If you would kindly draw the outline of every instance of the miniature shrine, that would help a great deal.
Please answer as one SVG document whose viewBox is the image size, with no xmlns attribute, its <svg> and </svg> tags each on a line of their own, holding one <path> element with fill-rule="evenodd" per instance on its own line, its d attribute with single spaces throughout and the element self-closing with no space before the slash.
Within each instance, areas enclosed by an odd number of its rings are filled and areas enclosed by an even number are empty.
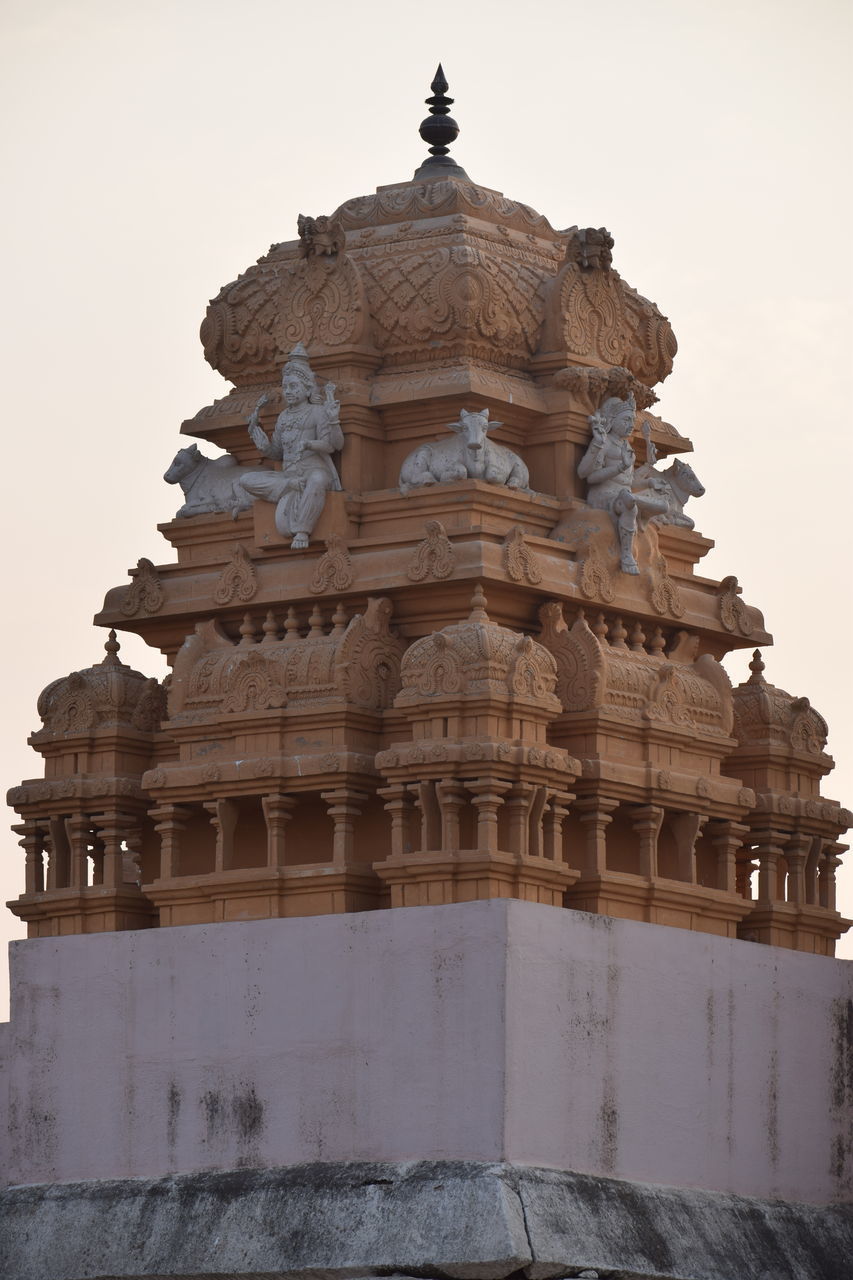
<svg viewBox="0 0 853 1280">
<path fill-rule="evenodd" d="M 472 181 L 448 154 L 456 130 L 441 74 L 421 133 L 432 152 L 412 179 L 345 202 L 327 217 L 299 217 L 298 239 L 276 244 L 213 299 L 200 329 L 205 358 L 234 388 L 181 426 L 187 438 L 164 475 L 185 500 L 160 528 L 177 558 L 157 565 L 141 558 L 126 584 L 110 589 L 95 623 L 110 630 L 103 660 L 51 683 L 37 704 L 42 725 L 29 741 L 45 760 L 45 776 L 11 789 L 26 864 L 25 892 L 10 906 L 36 937 L 511 897 L 830 955 L 848 923 L 836 911 L 834 880 L 851 814 L 819 791 L 831 767 L 824 720 L 808 703 L 769 684 L 758 649 L 772 643 L 759 610 L 743 601 L 736 577 L 709 580 L 696 568 L 713 543 L 695 528 L 703 488 L 685 455 L 691 441 L 652 410 L 677 352 L 669 319 L 618 275 L 606 229 L 555 230 L 543 215 Z M 172 672 L 161 685 L 122 663 L 117 632 L 132 631 L 166 655 Z M 751 678 L 733 690 L 720 660 L 735 648 L 755 649 Z"/>
</svg>

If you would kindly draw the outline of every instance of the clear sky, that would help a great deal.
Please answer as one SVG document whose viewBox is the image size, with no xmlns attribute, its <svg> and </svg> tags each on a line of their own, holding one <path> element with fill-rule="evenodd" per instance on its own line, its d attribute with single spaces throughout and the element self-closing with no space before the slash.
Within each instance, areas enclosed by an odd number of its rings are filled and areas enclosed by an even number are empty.
<svg viewBox="0 0 853 1280">
<path fill-rule="evenodd" d="M 155 525 L 174 514 L 180 498 L 160 477 L 180 446 L 179 423 L 227 389 L 204 361 L 197 335 L 207 300 L 276 241 L 295 238 L 297 214 L 329 213 L 343 200 L 410 177 L 426 152 L 416 133 L 436 63 L 442 59 L 462 132 L 453 150 L 473 180 L 531 204 L 557 227 L 606 225 L 614 236 L 616 269 L 671 318 L 681 348 L 656 410 L 696 444 L 692 462 L 708 493 L 690 508 L 700 530 L 718 543 L 702 568 L 717 577 L 737 573 L 747 602 L 762 608 L 777 645 L 765 654 L 767 679 L 810 700 L 827 717 L 837 766 L 824 792 L 853 808 L 853 702 L 847 656 L 851 626 L 851 295 L 851 8 L 846 0 L 542 0 L 533 7 L 503 0 L 461 0 L 455 8 L 398 2 L 297 4 L 281 0 L 4 0 L 0 10 L 0 100 L 2 107 L 3 402 L 8 470 L 2 514 L 6 555 L 5 684 L 0 776 L 4 788 L 40 771 L 25 737 L 37 724 L 37 694 L 51 679 L 100 659 L 104 636 L 90 625 L 106 591 L 141 557 L 172 558 Z M 11 834 L 0 840 L 0 891 L 8 898 L 22 891 L 22 856 Z M 131 637 L 121 655 L 147 674 L 163 674 L 160 657 Z M 841 873 L 841 907 L 853 916 L 853 870 Z M 743 679 L 747 657 L 728 663 L 734 681 Z M 17 921 L 7 916 L 0 936 L 21 936 Z"/>
</svg>

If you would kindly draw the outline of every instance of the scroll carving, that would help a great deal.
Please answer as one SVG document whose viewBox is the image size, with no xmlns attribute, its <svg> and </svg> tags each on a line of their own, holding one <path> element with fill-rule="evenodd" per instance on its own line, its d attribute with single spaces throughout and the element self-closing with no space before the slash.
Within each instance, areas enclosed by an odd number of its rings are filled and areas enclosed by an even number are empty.
<svg viewBox="0 0 853 1280">
<path fill-rule="evenodd" d="M 351 558 L 346 544 L 338 534 L 332 534 L 326 542 L 326 550 L 319 559 L 310 583 L 311 592 L 317 594 L 329 590 L 339 592 L 346 591 L 352 584 L 354 575 Z"/>
<path fill-rule="evenodd" d="M 163 605 L 164 595 L 162 584 L 151 561 L 143 557 L 138 561 L 136 574 L 126 592 L 120 607 L 124 617 L 133 617 L 139 613 L 152 614 L 158 611 Z"/>
<path fill-rule="evenodd" d="M 253 598 L 257 591 L 257 575 L 252 560 L 243 544 L 236 544 L 229 563 L 222 572 L 214 591 L 213 596 L 216 603 L 222 605 L 228 605 L 235 597 L 242 602 L 247 602 Z"/>
<path fill-rule="evenodd" d="M 506 536 L 503 542 L 503 552 L 504 566 L 509 577 L 516 582 L 526 581 L 533 585 L 539 584 L 542 580 L 542 573 L 539 560 L 526 543 L 523 530 L 516 525 Z"/>
<path fill-rule="evenodd" d="M 420 582 L 429 577 L 441 580 L 450 576 L 455 565 L 455 553 L 442 523 L 436 520 L 426 521 L 426 537 L 417 546 L 407 569 L 407 577 L 414 582 Z"/>
</svg>

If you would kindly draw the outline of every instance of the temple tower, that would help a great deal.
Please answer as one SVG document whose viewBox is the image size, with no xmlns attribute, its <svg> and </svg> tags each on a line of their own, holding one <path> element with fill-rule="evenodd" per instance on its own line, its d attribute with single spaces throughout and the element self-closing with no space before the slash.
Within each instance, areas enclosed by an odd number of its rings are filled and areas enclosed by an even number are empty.
<svg viewBox="0 0 853 1280">
<path fill-rule="evenodd" d="M 617 273 L 606 228 L 555 230 L 543 215 L 471 180 L 449 151 L 458 132 L 440 67 L 420 134 L 431 150 L 412 178 L 298 222 L 298 238 L 275 245 L 212 300 L 200 329 L 205 357 L 233 389 L 189 419 L 165 480 L 183 492 L 175 517 L 158 526 L 175 554 L 161 565 L 142 558 L 95 617 L 110 634 L 102 660 L 54 681 L 38 699 L 44 776 L 11 789 L 27 880 L 11 909 L 28 923 L 29 940 L 13 945 L 13 1019 L 5 1034 L 10 1153 L 5 1207 L 10 1275 L 54 1280 L 101 1276 L 490 1276 L 841 1277 L 853 1191 L 851 967 L 831 958 L 844 929 L 833 889 L 851 813 L 822 794 L 828 726 L 807 700 L 772 686 L 759 651 L 773 641 L 733 575 L 716 581 L 697 569 L 713 542 L 695 529 L 703 487 L 684 457 L 692 443 L 654 409 L 677 350 L 670 321 Z M 134 632 L 168 657 L 170 676 L 160 684 L 122 663 L 118 633 Z M 737 648 L 754 650 L 750 679 L 733 689 L 720 660 Z"/>
</svg>

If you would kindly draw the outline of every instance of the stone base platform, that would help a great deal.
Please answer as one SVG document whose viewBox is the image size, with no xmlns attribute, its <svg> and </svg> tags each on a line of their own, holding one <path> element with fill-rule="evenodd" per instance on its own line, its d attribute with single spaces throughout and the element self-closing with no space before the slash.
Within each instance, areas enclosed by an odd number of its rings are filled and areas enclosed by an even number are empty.
<svg viewBox="0 0 853 1280">
<path fill-rule="evenodd" d="M 0 1195 L 0 1274 L 15 1280 L 113 1280 L 135 1277 L 183 1280 L 333 1280 L 337 1277 L 416 1276 L 424 1280 L 491 1280 L 577 1276 L 640 1280 L 846 1280 L 853 1251 L 853 1208 L 814 1206 L 663 1187 L 538 1168 L 471 1162 L 360 1163 L 347 1162 L 143 1179 L 17 1187 Z"/>
</svg>

